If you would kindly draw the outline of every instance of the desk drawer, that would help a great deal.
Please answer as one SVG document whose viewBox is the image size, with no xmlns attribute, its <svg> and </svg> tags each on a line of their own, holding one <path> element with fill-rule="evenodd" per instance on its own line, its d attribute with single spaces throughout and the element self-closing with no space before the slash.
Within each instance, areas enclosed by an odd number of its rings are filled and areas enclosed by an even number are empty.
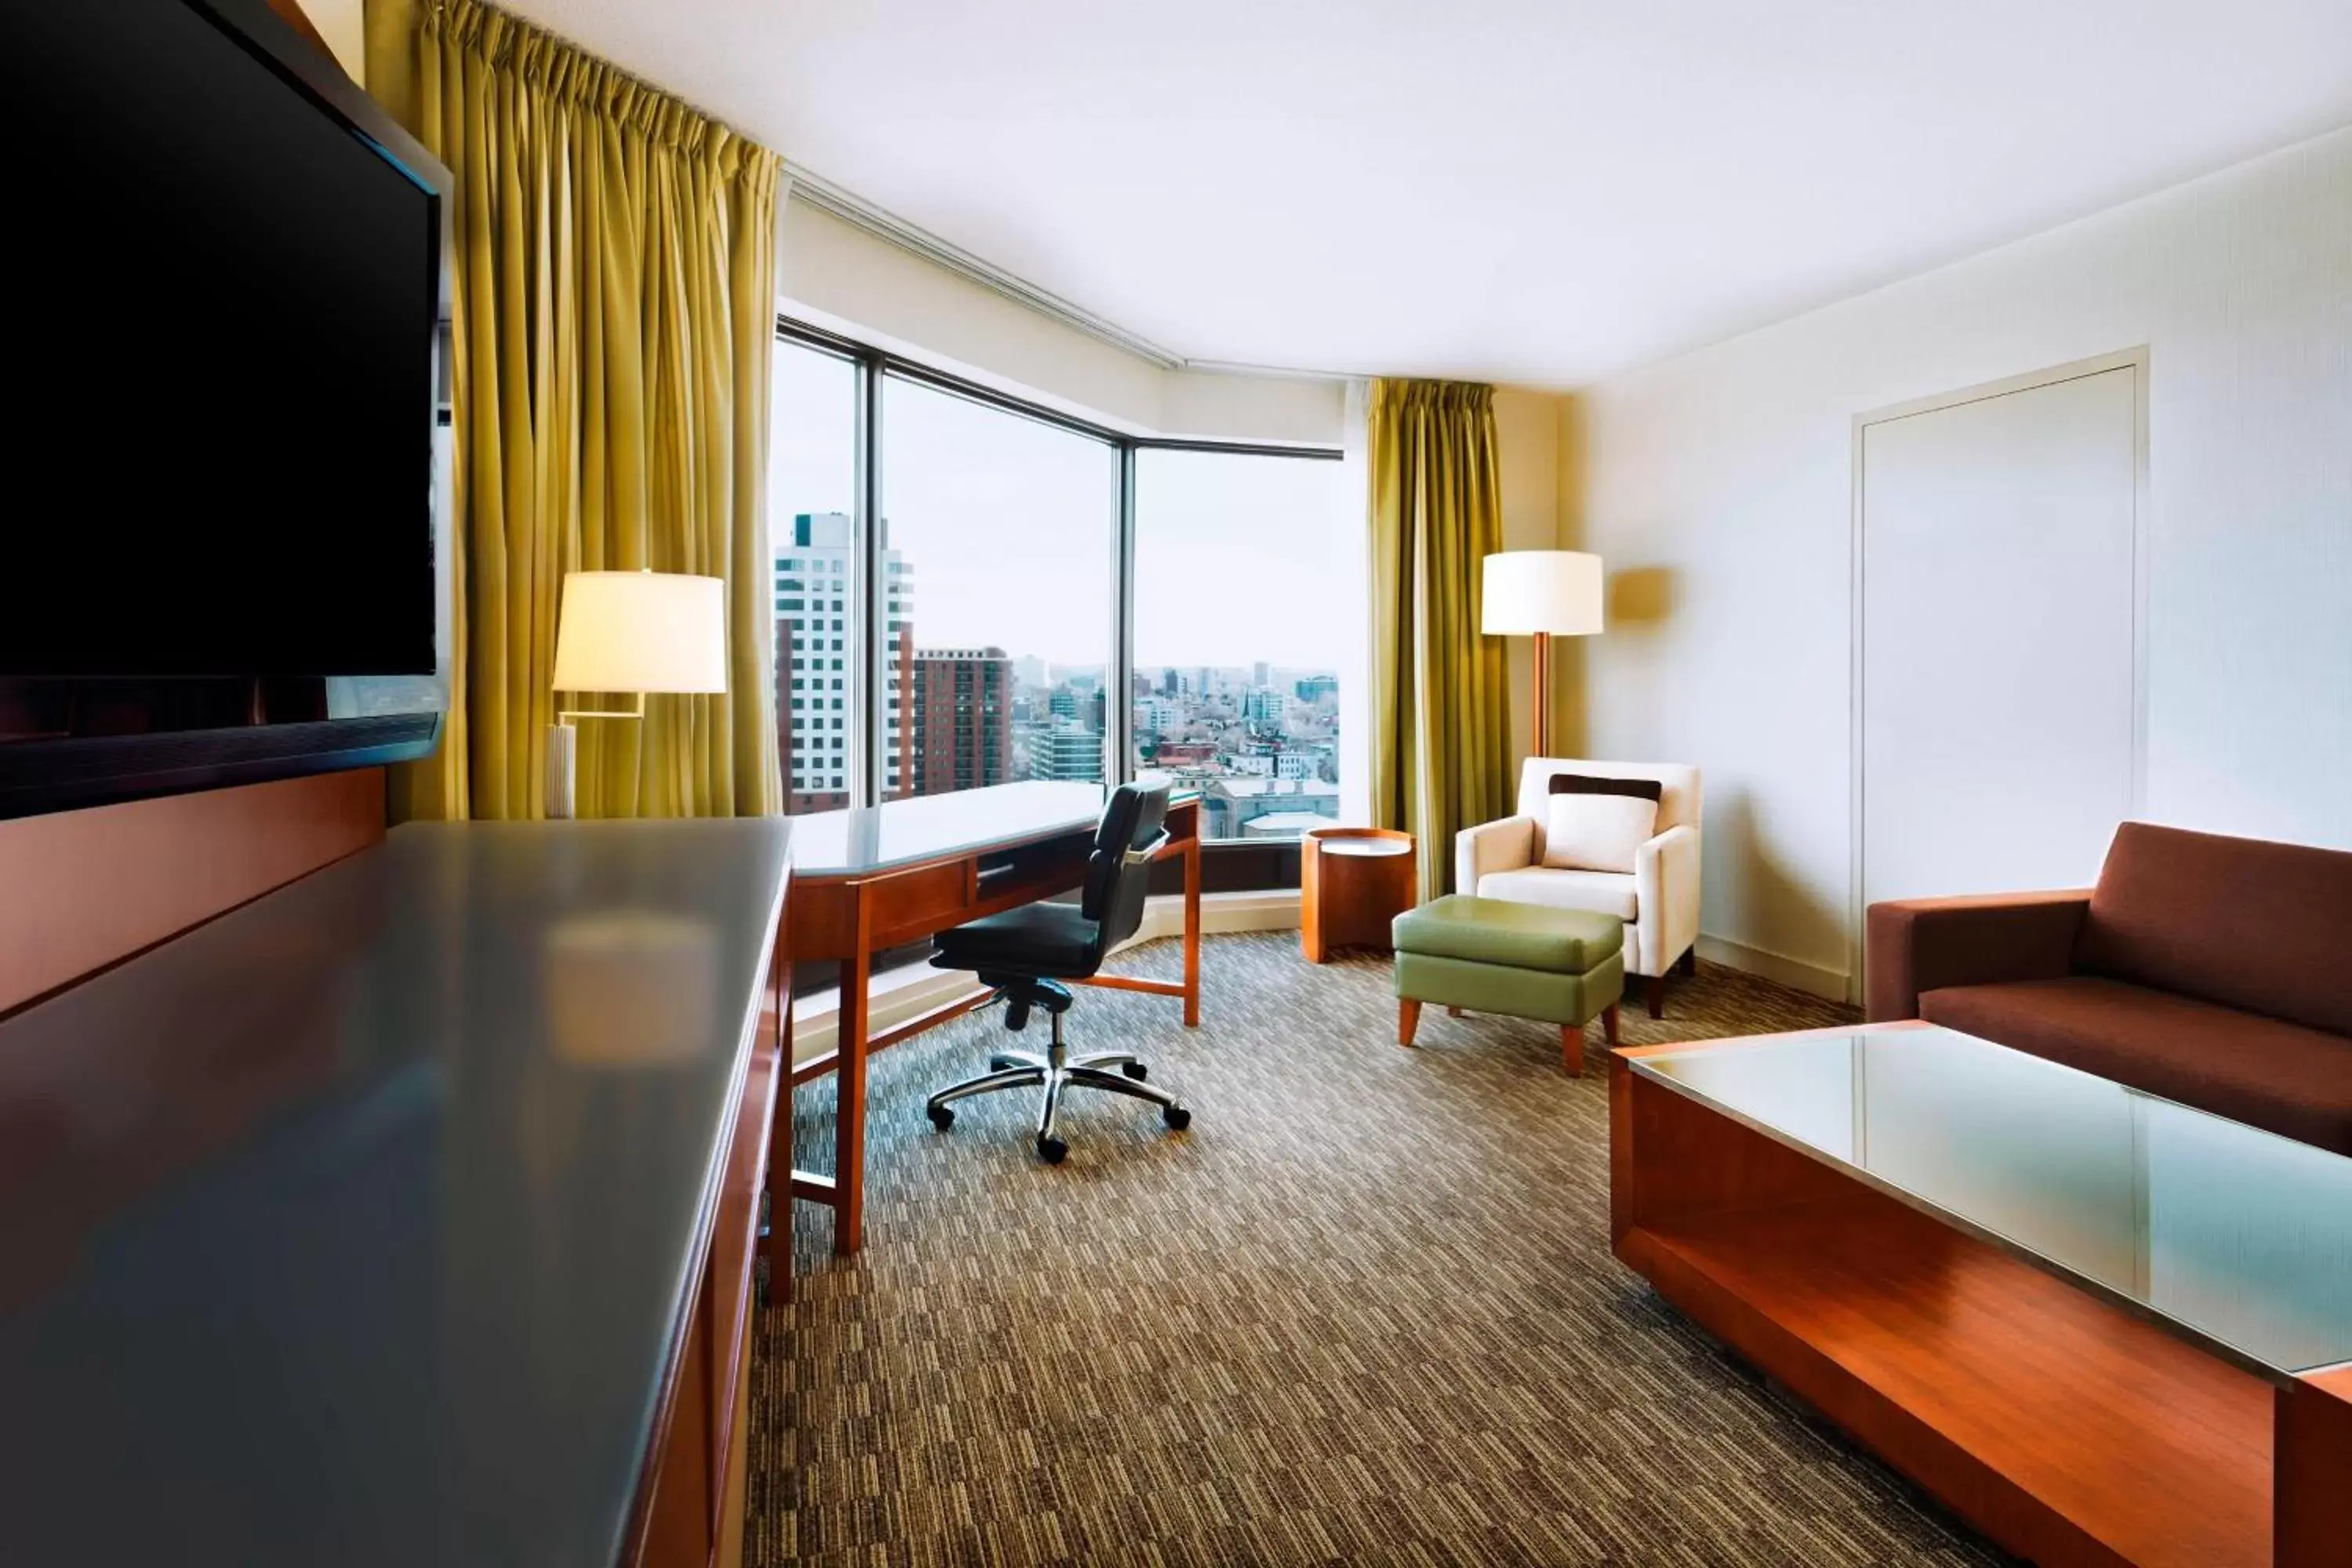
<svg viewBox="0 0 2352 1568">
<path fill-rule="evenodd" d="M 866 884 L 867 917 L 874 947 L 887 945 L 902 932 L 922 935 L 958 923 L 973 901 L 974 864 L 969 858 L 897 873 Z"/>
<path fill-rule="evenodd" d="M 1084 881 L 1093 837 L 1090 833 L 1081 837 L 1066 837 L 983 854 L 977 860 L 978 900 L 984 903 L 1016 892 L 1030 898 L 1047 896 L 1079 887 Z"/>
</svg>

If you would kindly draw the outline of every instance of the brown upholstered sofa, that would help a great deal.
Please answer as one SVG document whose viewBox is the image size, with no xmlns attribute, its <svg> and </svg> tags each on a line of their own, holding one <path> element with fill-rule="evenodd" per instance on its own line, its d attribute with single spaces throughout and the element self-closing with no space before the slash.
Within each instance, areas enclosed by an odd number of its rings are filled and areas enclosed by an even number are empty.
<svg viewBox="0 0 2352 1568">
<path fill-rule="evenodd" d="M 2095 889 L 1886 902 L 1871 906 L 1867 919 L 1868 1013 L 1872 1020 L 1921 1017 L 2315 1145 L 2352 1155 L 2352 853 L 2223 837 L 2129 822 L 2117 831 Z"/>
</svg>

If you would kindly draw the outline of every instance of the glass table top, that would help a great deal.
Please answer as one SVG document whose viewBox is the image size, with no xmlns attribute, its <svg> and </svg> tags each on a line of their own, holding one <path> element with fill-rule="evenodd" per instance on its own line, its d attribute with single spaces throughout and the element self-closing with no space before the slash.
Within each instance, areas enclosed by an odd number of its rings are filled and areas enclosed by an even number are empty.
<svg viewBox="0 0 2352 1568">
<path fill-rule="evenodd" d="M 794 816 L 793 875 L 814 877 L 856 876 L 893 867 L 1051 837 L 1097 821 L 1111 793 L 1110 786 L 1090 782 L 1026 781 L 939 795 L 908 797 L 882 804 Z M 1171 805 L 1198 799 L 1197 789 L 1179 788 L 1171 793 Z"/>
<path fill-rule="evenodd" d="M 2242 1363 L 2291 1374 L 2352 1361 L 2352 1160 L 1955 1031 L 1932 1026 L 1759 1040 L 1630 1058 L 1631 1068 L 2013 1252 L 2065 1274 Z"/>
</svg>

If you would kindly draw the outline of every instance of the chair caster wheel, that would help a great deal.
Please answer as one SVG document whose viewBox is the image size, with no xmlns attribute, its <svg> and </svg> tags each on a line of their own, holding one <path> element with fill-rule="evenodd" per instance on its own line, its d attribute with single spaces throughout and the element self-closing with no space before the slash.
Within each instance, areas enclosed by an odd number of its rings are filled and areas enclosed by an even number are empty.
<svg viewBox="0 0 2352 1568">
<path fill-rule="evenodd" d="M 1149 1075 L 1146 1064 L 1139 1062 L 1129 1062 L 1121 1064 L 1120 1070 L 1128 1079 L 1139 1081 L 1145 1080 Z"/>
<path fill-rule="evenodd" d="M 1181 1131 L 1188 1128 L 1192 1118 L 1190 1110 L 1180 1103 L 1164 1107 L 1162 1110 L 1163 1121 L 1170 1130 Z"/>
<path fill-rule="evenodd" d="M 1036 1150 L 1040 1158 L 1048 1164 L 1059 1164 L 1064 1161 L 1068 1151 L 1068 1144 L 1061 1138 L 1040 1135 L 1036 1140 Z"/>
<path fill-rule="evenodd" d="M 945 1131 L 952 1125 L 955 1113 L 950 1107 L 943 1105 L 927 1106 L 927 1115 L 936 1129 Z"/>
</svg>

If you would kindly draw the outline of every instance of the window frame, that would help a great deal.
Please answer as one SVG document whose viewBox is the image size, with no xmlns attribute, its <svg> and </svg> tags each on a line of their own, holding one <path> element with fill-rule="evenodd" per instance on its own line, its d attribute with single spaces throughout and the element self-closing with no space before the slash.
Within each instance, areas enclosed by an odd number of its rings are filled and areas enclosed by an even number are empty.
<svg viewBox="0 0 2352 1568">
<path fill-rule="evenodd" d="M 848 727 L 860 743 L 848 752 L 847 792 L 852 805 L 879 805 L 887 780 L 887 701 L 878 701 L 889 672 L 887 638 L 875 632 L 888 624 L 888 580 L 878 521 L 883 514 L 884 387 L 892 377 L 1101 443 L 1112 450 L 1116 479 L 1106 523 L 1112 532 L 1111 651 L 1106 706 L 1104 777 L 1116 785 L 1134 777 L 1133 688 L 1138 454 L 1148 449 L 1339 462 L 1346 454 L 1337 447 L 1140 436 L 1020 397 L 779 312 L 775 325 L 777 341 L 849 363 L 855 373 L 856 472 L 851 535 L 859 591 L 849 596 L 845 632 L 864 676 L 848 691 Z M 1204 856 L 1266 862 L 1276 879 L 1246 877 L 1248 886 L 1297 885 L 1297 840 L 1204 842 Z"/>
</svg>

